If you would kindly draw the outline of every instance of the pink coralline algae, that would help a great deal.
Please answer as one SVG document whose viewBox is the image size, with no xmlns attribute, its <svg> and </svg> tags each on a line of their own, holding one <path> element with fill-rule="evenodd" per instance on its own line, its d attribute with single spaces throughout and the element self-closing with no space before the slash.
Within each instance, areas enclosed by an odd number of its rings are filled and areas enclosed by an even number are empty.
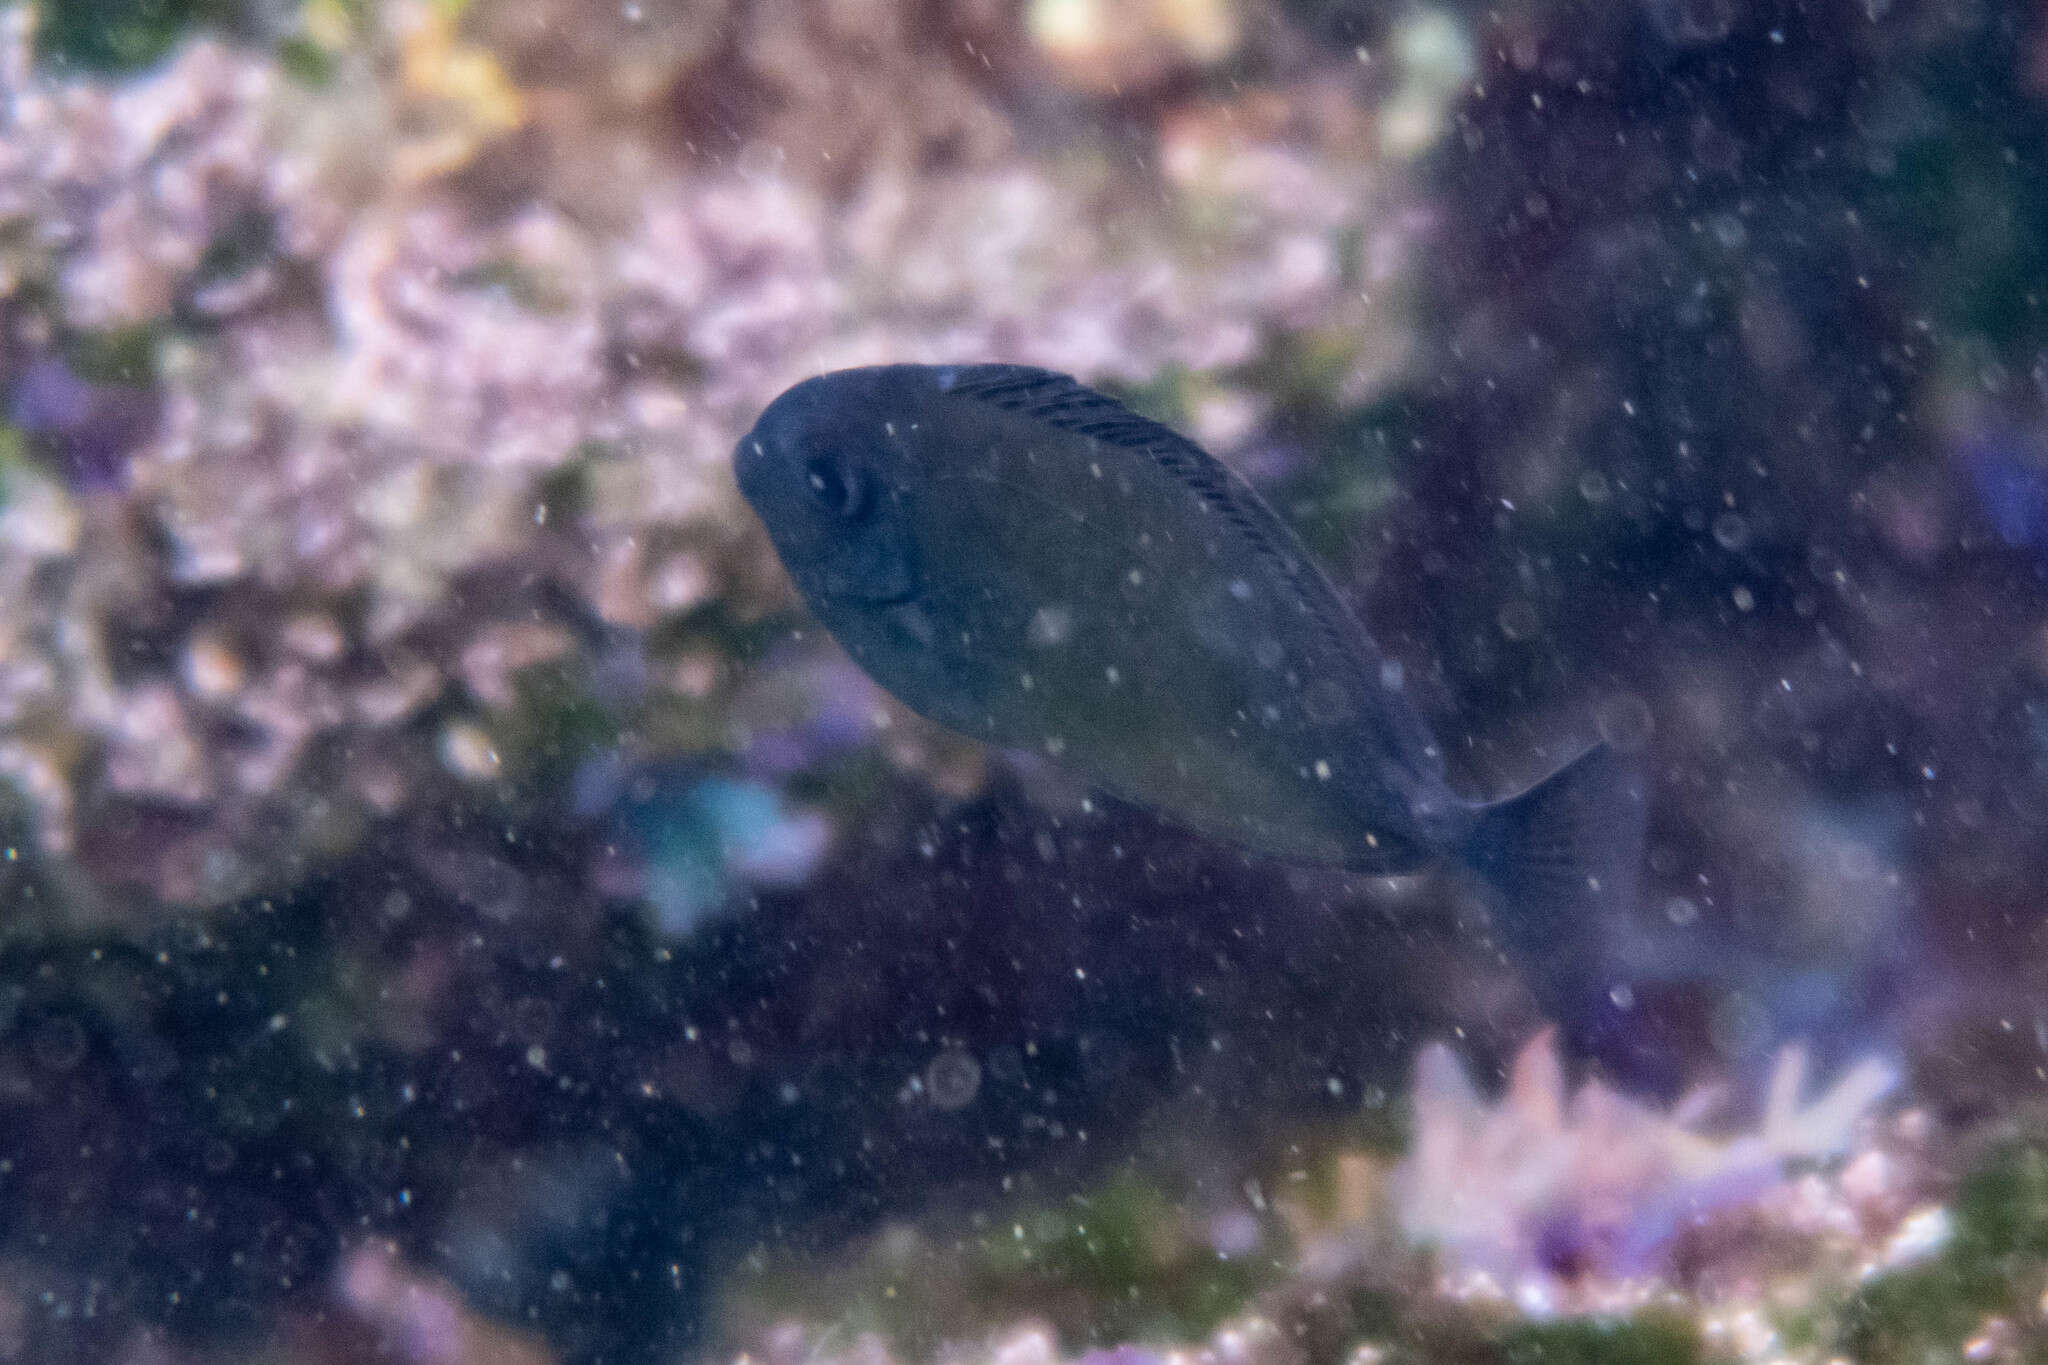
<svg viewBox="0 0 2048 1365">
<path fill-rule="evenodd" d="M 1062 1352 L 1053 1332 L 1042 1323 L 1026 1322 L 990 1333 L 984 1340 L 951 1344 L 934 1357 L 931 1365 L 1300 1365 L 1300 1351 L 1277 1324 L 1255 1314 L 1225 1323 L 1204 1341 L 1178 1347 L 1126 1344 L 1074 1353 Z M 878 1336 L 867 1334 L 842 1344 L 826 1333 L 795 1322 L 785 1322 L 769 1333 L 758 1355 L 749 1351 L 738 1359 L 750 1365 L 904 1365 L 908 1363 Z"/>
<path fill-rule="evenodd" d="M 47 82 L 30 74 L 26 57 L 30 11 L 18 7 L 1 16 L 0 129 L 0 221 L 23 220 L 58 258 L 62 321 L 78 327 L 101 328 L 144 322 L 167 312 L 214 238 L 240 207 L 263 194 L 271 138 L 271 96 L 278 78 L 270 62 L 211 43 L 197 43 L 165 74 L 124 86 Z"/>
<path fill-rule="evenodd" d="M 487 1361 L 503 1365 L 542 1365 L 553 1357 L 541 1346 L 509 1330 L 487 1322 L 468 1308 L 453 1290 L 409 1269 L 390 1248 L 371 1243 L 354 1249 L 343 1258 L 337 1274 L 334 1296 L 339 1307 L 371 1331 L 379 1356 L 415 1365 L 467 1365 Z"/>
<path fill-rule="evenodd" d="M 118 334 L 140 369 L 118 377 L 145 420 L 93 429 L 93 479 L 48 477 L 49 460 L 9 463 L 10 516 L 41 528 L 0 538 L 0 581 L 18 607 L 0 627 L 0 773 L 31 810 L 35 841 L 108 888 L 143 887 L 171 902 L 210 902 L 279 882 L 450 779 L 448 734 L 493 740 L 518 708 L 504 668 L 476 670 L 511 626 L 574 641 L 580 621 L 644 631 L 717 597 L 742 620 L 787 603 L 730 485 L 729 446 L 769 396 L 808 371 L 877 360 L 1002 357 L 1130 384 L 1201 374 L 1187 401 L 1214 435 L 1244 440 L 1261 411 L 1229 378 L 1286 336 L 1340 337 L 1351 390 L 1383 384 L 1401 365 L 1397 191 L 1347 139 L 1199 116 L 1173 125 L 1168 166 L 1141 185 L 1099 156 L 1052 164 L 1019 151 L 994 88 L 927 58 L 934 35 L 846 4 L 794 26 L 763 16 L 713 48 L 678 32 L 618 60 L 619 81 L 550 86 L 561 66 L 503 24 L 459 31 L 437 8 L 392 3 L 334 52 L 326 84 L 305 85 L 267 55 L 209 40 L 189 43 L 156 71 L 125 82 L 70 79 L 33 68 L 26 11 L 0 17 L 0 225 L 23 229 L 0 238 L 0 357 L 50 374 L 63 347 Z M 904 71 L 902 89 L 864 117 L 896 133 L 858 147 L 759 136 L 730 148 L 655 137 L 645 63 L 665 53 L 710 108 L 681 110 L 690 127 L 773 78 L 795 107 L 849 83 L 881 99 L 874 63 Z M 702 696 L 706 641 L 650 661 L 637 704 Z M 592 166 L 639 165 L 591 189 Z M 923 114 L 905 119 L 895 101 L 920 90 Z"/>
</svg>

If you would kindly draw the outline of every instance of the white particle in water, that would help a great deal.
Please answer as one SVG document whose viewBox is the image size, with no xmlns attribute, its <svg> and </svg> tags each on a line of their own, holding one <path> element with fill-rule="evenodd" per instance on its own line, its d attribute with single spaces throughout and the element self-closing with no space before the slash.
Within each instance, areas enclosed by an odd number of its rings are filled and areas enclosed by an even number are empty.
<svg viewBox="0 0 2048 1365">
<path fill-rule="evenodd" d="M 439 750 L 444 766 L 460 777 L 474 782 L 495 776 L 499 769 L 500 758 L 488 734 L 475 724 L 456 721 L 443 730 Z"/>
<path fill-rule="evenodd" d="M 1541 620 L 1534 605 L 1524 600 L 1515 600 L 1503 606 L 1498 613 L 1498 624 L 1503 635 L 1509 640 L 1518 641 L 1529 639 L 1541 630 Z"/>
<path fill-rule="evenodd" d="M 1065 644 L 1071 637 L 1074 623 L 1072 610 L 1064 605 L 1054 604 L 1040 607 L 1035 611 L 1027 628 L 1027 637 L 1034 646 L 1051 647 Z"/>
</svg>

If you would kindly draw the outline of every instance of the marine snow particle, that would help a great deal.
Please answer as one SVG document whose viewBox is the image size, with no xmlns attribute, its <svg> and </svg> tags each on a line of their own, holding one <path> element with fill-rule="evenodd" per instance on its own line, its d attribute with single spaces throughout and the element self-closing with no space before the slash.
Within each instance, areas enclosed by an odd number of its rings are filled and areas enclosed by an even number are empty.
<svg viewBox="0 0 2048 1365">
<path fill-rule="evenodd" d="M 469 781 L 482 781 L 496 776 L 500 767 L 500 758 L 489 735 L 478 726 L 465 722 L 457 722 L 449 725 L 441 734 L 440 755 L 444 765 L 457 776 Z"/>
</svg>

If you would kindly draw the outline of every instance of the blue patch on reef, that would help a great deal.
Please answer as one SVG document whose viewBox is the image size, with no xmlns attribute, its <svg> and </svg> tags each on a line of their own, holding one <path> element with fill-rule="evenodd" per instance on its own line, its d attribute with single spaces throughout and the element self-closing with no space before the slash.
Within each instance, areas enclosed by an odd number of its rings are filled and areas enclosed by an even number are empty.
<svg viewBox="0 0 2048 1365">
<path fill-rule="evenodd" d="M 1999 428 L 1974 437 L 1963 446 L 1963 457 L 1980 510 L 1998 536 L 2009 546 L 2048 549 L 2048 453 L 2037 438 L 2010 428 Z"/>
<path fill-rule="evenodd" d="M 821 859 L 830 840 L 830 826 L 822 815 L 790 805 L 774 787 L 749 779 L 675 768 L 628 772 L 618 756 L 609 755 L 587 762 L 573 783 L 572 800 L 580 815 L 606 817 L 620 845 L 626 876 L 619 888 L 644 898 L 661 933 L 680 938 L 729 910 L 743 891 L 758 886 L 788 886 L 805 880 Z"/>
<path fill-rule="evenodd" d="M 26 364 L 14 384 L 7 403 L 8 419 L 46 453 L 75 489 L 92 490 L 117 487 L 123 482 L 130 453 L 152 432 L 157 420 L 157 402 L 147 390 L 128 384 L 94 382 L 58 358 L 45 357 Z"/>
</svg>

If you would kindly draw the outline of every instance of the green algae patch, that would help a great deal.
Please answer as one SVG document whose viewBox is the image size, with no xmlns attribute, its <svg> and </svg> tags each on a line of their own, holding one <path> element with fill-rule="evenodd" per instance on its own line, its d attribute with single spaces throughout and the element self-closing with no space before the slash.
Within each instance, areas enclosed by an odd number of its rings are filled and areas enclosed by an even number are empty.
<svg viewBox="0 0 2048 1365">
<path fill-rule="evenodd" d="M 927 1359 L 945 1343 L 976 1339 L 1023 1321 L 1043 1323 L 1055 1333 L 1063 1356 L 1133 1342 L 1196 1342 L 1254 1306 L 1258 1295 L 1283 1281 L 1290 1256 L 1271 1244 L 1278 1230 L 1267 1225 L 1260 1248 L 1241 1257 L 1224 1256 L 1202 1235 L 1195 1216 L 1158 1184 L 1126 1171 L 1065 1200 L 1024 1196 L 970 1217 L 907 1225 L 879 1234 L 857 1260 L 831 1268 L 787 1263 L 745 1287 L 733 1306 L 736 1320 L 771 1320 L 786 1311 L 814 1315 L 820 1302 L 832 1303 L 835 1333 L 877 1332 L 902 1359 Z"/>
<path fill-rule="evenodd" d="M 1188 1212 L 1154 1183 L 1126 1172 L 1084 1195 L 990 1219 L 982 1233 L 967 1244 L 965 1297 L 993 1322 L 1038 1315 L 1053 1324 L 1067 1352 L 1131 1341 L 1198 1341 L 1247 1307 L 1261 1290 L 1278 1281 L 1284 1268 L 1268 1245 L 1239 1258 L 1222 1254 L 1190 1225 Z"/>
<path fill-rule="evenodd" d="M 559 315 L 570 311 L 571 300 L 563 289 L 542 270 L 509 256 L 500 256 L 456 273 L 450 281 L 456 288 L 482 293 L 498 295 L 525 311 L 545 315 Z"/>
<path fill-rule="evenodd" d="M 1921 1361 L 1962 1360 L 1965 1344 L 1996 1317 L 2016 1324 L 2034 1322 L 2044 1285 L 2048 1285 L 2048 1148 L 2027 1142 L 2000 1151 L 1964 1181 L 1953 1204 L 1954 1231 L 1946 1248 L 1928 1264 L 1876 1278 L 1852 1297 L 1841 1311 L 1838 1350 L 1865 1365 L 1921 1365 Z M 2028 1359 L 2048 1359 L 2048 1344 L 2035 1333 L 2022 1353 Z"/>
<path fill-rule="evenodd" d="M 1624 1319 L 1584 1318 L 1519 1325 L 1504 1333 L 1499 1342 L 1500 1357 L 1509 1365 L 1699 1365 L 1703 1354 L 1698 1330 L 1690 1321 L 1668 1314 L 1647 1314 Z"/>
<path fill-rule="evenodd" d="M 27 442 L 19 429 L 4 422 L 0 422 L 0 508 L 4 508 L 10 499 L 10 482 L 15 473 L 23 467 L 27 458 Z"/>
<path fill-rule="evenodd" d="M 194 23 L 208 16 L 213 7 L 193 0 L 47 0 L 38 8 L 37 52 L 43 63 L 57 67 L 74 67 L 97 72 L 120 72 L 148 66 L 164 56 Z"/>
<path fill-rule="evenodd" d="M 1120 1177 L 1096 1193 L 1038 1221 L 1038 1237 L 988 1240 L 991 1252 L 981 1276 L 999 1296 L 1006 1290 L 1024 1291 L 1023 1303 L 1046 1289 L 1058 1296 L 1095 1301 L 1085 1327 L 1066 1325 L 1064 1334 L 1087 1344 L 1158 1338 L 1198 1339 L 1244 1308 L 1256 1292 L 1274 1278 L 1274 1262 L 1268 1250 L 1233 1259 L 1188 1233 L 1179 1210 L 1154 1186 L 1133 1177 Z"/>
<path fill-rule="evenodd" d="M 540 659 L 513 670 L 511 685 L 515 700 L 511 707 L 492 718 L 492 731 L 511 771 L 535 788 L 534 795 L 542 798 L 570 779 L 581 760 L 619 744 L 623 721 L 599 698 L 586 661 L 572 655 L 562 658 Z"/>
<path fill-rule="evenodd" d="M 1699 1365 L 1716 1357 L 1706 1349 L 1696 1324 L 1680 1312 L 1653 1308 L 1629 1316 L 1578 1316 L 1542 1321 L 1524 1319 L 1503 1303 L 1463 1301 L 1438 1295 L 1429 1286 L 1433 1276 L 1420 1274 L 1375 1289 L 1357 1288 L 1345 1296 L 1341 1321 L 1317 1324 L 1313 1312 L 1294 1324 L 1282 1319 L 1281 1330 L 1317 1342 L 1319 1358 L 1386 1365 L 1664 1365 Z"/>
<path fill-rule="evenodd" d="M 66 361 L 81 379 L 95 383 L 146 386 L 155 383 L 158 372 L 158 346 L 164 335 L 164 326 L 158 322 L 146 322 L 134 325 L 103 330 L 75 331 L 65 336 L 62 348 Z"/>
</svg>

